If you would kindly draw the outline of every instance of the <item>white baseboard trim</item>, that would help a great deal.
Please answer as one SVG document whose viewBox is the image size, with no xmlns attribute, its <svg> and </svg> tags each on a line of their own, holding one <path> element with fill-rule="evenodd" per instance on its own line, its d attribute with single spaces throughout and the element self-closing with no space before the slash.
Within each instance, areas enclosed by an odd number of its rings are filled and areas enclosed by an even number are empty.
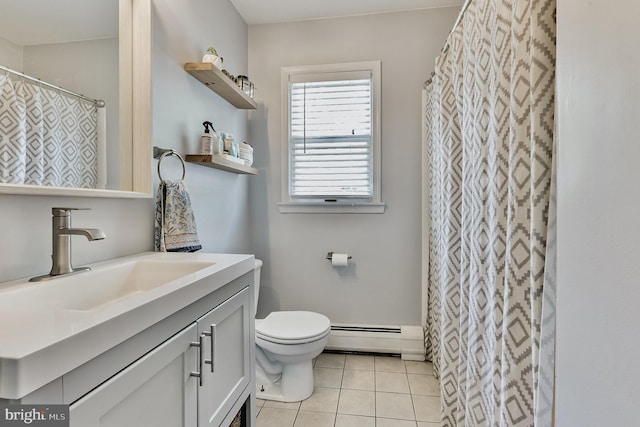
<svg viewBox="0 0 640 427">
<path fill-rule="evenodd" d="M 399 354 L 403 360 L 425 361 L 425 355 L 424 336 L 422 327 L 413 325 L 389 326 L 342 324 L 333 324 L 328 343 L 325 347 L 326 350 L 377 353 Z"/>
</svg>

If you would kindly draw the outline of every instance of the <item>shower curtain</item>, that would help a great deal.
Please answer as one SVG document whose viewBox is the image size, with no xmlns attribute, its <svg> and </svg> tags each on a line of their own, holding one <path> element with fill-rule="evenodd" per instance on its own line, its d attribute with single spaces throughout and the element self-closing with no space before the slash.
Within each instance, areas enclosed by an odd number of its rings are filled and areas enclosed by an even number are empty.
<svg viewBox="0 0 640 427">
<path fill-rule="evenodd" d="M 97 188 L 104 183 L 98 183 L 98 112 L 96 106 L 88 102 L 65 95 L 57 91 L 22 78 L 7 73 L 0 76 L 0 183 L 40 185 L 63 187 Z"/>
<path fill-rule="evenodd" d="M 435 74 L 424 90 L 425 174 L 428 220 L 424 228 L 429 235 L 427 252 L 428 266 L 424 288 L 426 309 L 425 326 L 425 344 L 441 386 L 442 426 L 548 426 L 552 425 L 555 276 L 553 183 L 555 52 L 555 0 L 471 0 L 459 23 L 449 37 L 444 51 L 436 61 Z"/>
</svg>

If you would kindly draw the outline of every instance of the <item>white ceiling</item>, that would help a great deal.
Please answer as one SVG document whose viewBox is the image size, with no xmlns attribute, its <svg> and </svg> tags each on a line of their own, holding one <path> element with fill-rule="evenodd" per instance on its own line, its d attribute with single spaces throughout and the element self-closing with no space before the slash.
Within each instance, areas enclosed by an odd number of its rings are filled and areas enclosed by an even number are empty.
<svg viewBox="0 0 640 427">
<path fill-rule="evenodd" d="M 0 0 L 0 37 L 19 45 L 33 45 L 118 37 L 118 0 Z"/>
<path fill-rule="evenodd" d="M 118 0 L 0 0 L 0 37 L 19 45 L 32 45 L 117 37 Z M 465 0 L 230 0 L 249 25 L 295 21 L 313 19 L 363 15 L 444 7 L 461 6 Z"/>
<path fill-rule="evenodd" d="M 230 0 L 249 25 L 295 21 L 322 18 L 363 15 L 444 7 L 457 6 L 462 6 L 465 0 Z"/>
</svg>

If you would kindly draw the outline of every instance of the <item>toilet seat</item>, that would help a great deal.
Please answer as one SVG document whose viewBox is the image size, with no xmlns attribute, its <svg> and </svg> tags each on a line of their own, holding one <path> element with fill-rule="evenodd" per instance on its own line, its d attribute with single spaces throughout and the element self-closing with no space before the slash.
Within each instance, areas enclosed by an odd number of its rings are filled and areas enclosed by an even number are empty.
<svg viewBox="0 0 640 427">
<path fill-rule="evenodd" d="M 264 319 L 255 319 L 256 338 L 278 344 L 293 345 L 316 341 L 326 337 L 330 332 L 330 320 L 325 316 L 319 313 L 304 311 L 280 311 L 271 313 Z"/>
</svg>

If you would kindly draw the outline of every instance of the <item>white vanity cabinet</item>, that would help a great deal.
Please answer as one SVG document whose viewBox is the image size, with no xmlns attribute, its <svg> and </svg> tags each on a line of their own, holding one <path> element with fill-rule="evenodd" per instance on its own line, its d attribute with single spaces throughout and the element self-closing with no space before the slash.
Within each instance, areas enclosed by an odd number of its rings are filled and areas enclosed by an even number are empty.
<svg viewBox="0 0 640 427">
<path fill-rule="evenodd" d="M 0 395 L 0 404 L 69 404 L 70 426 L 75 427 L 228 427 L 240 411 L 242 415 L 242 427 L 255 426 L 255 373 L 253 257 L 228 255 L 230 262 L 239 261 L 219 273 L 194 279 L 183 293 L 179 289 L 166 297 L 153 299 L 138 309 L 134 316 L 128 316 L 129 311 L 111 321 L 97 323 L 94 328 L 72 336 L 74 343 L 61 343 L 56 350 L 59 354 L 57 360 L 53 350 L 38 360 L 23 358 L 45 374 L 52 370 L 61 371 L 58 365 L 81 352 L 94 352 L 84 362 L 66 370 L 17 397 Z M 116 336 L 129 329 L 137 330 L 128 338 L 117 341 Z M 0 381 L 4 371 L 0 357 Z M 41 378 L 30 371 L 32 380 Z"/>
<path fill-rule="evenodd" d="M 249 288 L 245 288 L 210 311 L 195 322 L 71 405 L 70 414 L 71 427 L 179 427 L 228 426 L 244 400 L 240 399 L 251 383 L 251 320 Z"/>
<path fill-rule="evenodd" d="M 197 338 L 195 323 L 140 359 L 70 406 L 70 427 L 127 427 L 148 426 L 161 427 L 196 426 L 197 396 L 197 380 L 189 374 L 197 363 L 192 342 Z"/>
<path fill-rule="evenodd" d="M 245 289 L 208 313 L 198 320 L 197 324 L 200 342 L 204 345 L 204 361 L 199 368 L 202 382 L 198 389 L 198 427 L 228 425 L 228 422 L 223 423 L 229 414 L 234 415 L 237 411 L 231 410 L 238 399 L 251 382 L 251 358 L 253 341 L 250 334 L 251 330 L 250 323 L 251 317 L 249 289 Z"/>
</svg>

